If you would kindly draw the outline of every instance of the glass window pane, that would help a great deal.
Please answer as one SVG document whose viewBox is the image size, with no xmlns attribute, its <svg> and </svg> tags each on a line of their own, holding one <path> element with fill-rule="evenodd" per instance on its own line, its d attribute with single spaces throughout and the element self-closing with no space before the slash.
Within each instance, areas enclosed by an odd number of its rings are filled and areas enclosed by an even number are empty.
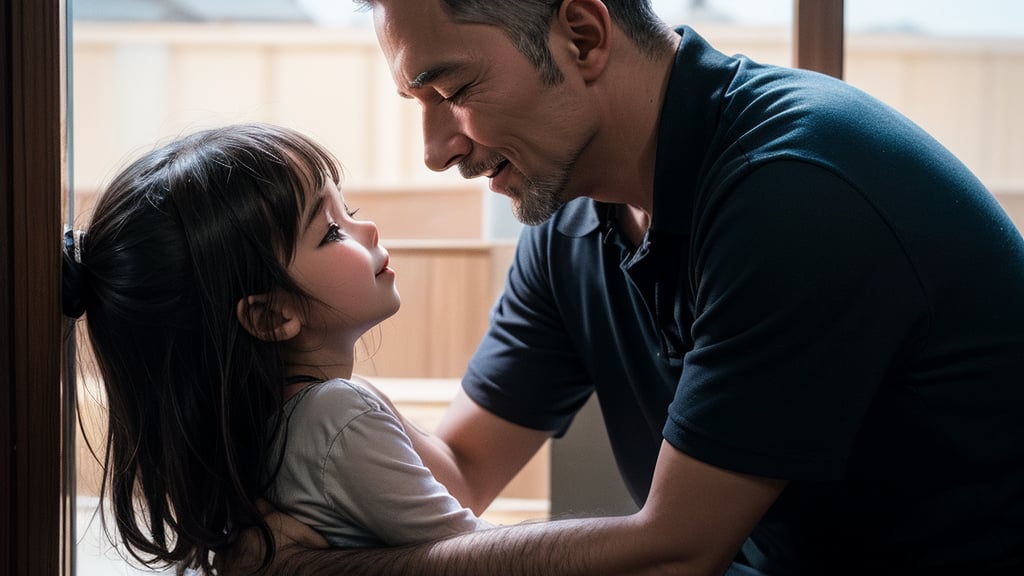
<svg viewBox="0 0 1024 576">
<path fill-rule="evenodd" d="M 727 54 L 741 53 L 761 62 L 784 65 L 790 65 L 792 61 L 792 40 L 793 0 L 654 0 L 655 10 L 668 22 L 674 25 L 683 24 L 689 25 L 721 51 Z"/>
<path fill-rule="evenodd" d="M 1024 99 L 1024 4 L 1013 0 L 979 0 L 972 2 L 913 0 L 890 2 L 883 0 L 846 0 L 846 80 L 900 110 L 927 130 L 969 166 L 993 192 L 1019 228 L 1024 227 L 1024 165 L 1019 161 L 1024 155 L 1024 117 L 1018 109 Z"/>
</svg>

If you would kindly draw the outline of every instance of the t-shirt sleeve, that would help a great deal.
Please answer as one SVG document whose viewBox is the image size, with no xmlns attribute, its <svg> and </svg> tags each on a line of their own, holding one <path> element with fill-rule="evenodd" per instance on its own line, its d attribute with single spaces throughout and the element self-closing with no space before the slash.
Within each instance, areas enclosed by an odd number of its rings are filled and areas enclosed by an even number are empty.
<svg viewBox="0 0 1024 576">
<path fill-rule="evenodd" d="M 664 431 L 665 438 L 678 449 L 709 463 L 747 473 L 792 479 L 825 480 L 839 478 L 869 407 L 888 370 L 914 342 L 915 327 L 926 315 L 922 287 L 897 232 L 891 228 L 884 214 L 830 170 L 799 162 L 774 162 L 754 172 L 728 194 L 697 238 L 693 264 L 695 320 L 692 329 L 694 349 L 685 356 L 680 380 Z"/>
<path fill-rule="evenodd" d="M 567 256 L 555 265 L 549 255 L 560 238 L 550 225 L 526 228 L 520 238 L 504 289 L 491 312 L 489 328 L 469 364 L 463 380 L 464 391 L 479 405 L 505 419 L 525 427 L 562 433 L 571 422 L 572 418 L 594 390 L 563 318 L 565 303 L 560 301 L 552 287 L 559 272 L 551 269 L 556 265 L 568 268 L 580 264 Z"/>
<path fill-rule="evenodd" d="M 332 441 L 321 476 L 327 503 L 390 546 L 434 540 L 490 526 L 458 502 L 424 465 L 396 416 L 382 408 L 368 410 L 348 423 Z"/>
</svg>

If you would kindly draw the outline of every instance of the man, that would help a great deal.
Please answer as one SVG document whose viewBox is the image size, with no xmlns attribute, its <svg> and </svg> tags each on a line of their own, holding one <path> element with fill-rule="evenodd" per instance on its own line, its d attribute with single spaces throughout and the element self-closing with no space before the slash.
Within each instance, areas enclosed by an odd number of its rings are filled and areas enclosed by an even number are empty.
<svg viewBox="0 0 1024 576">
<path fill-rule="evenodd" d="M 488 333 L 471 362 L 460 393 L 437 434 L 453 458 L 443 473 L 469 488 L 472 509 L 483 510 L 547 437 L 563 431 L 591 392 L 598 395 L 621 473 L 641 509 L 633 516 L 538 523 L 478 532 L 415 548 L 380 551 L 282 551 L 275 569 L 296 573 L 593 574 L 744 574 L 1021 573 L 1024 561 L 1024 241 L 988 192 L 948 151 L 898 113 L 835 79 L 722 55 L 690 29 L 667 30 L 641 0 L 523 1 L 373 0 L 374 25 L 400 94 L 422 104 L 426 165 L 489 178 L 492 191 L 508 195 L 526 229 Z"/>
</svg>

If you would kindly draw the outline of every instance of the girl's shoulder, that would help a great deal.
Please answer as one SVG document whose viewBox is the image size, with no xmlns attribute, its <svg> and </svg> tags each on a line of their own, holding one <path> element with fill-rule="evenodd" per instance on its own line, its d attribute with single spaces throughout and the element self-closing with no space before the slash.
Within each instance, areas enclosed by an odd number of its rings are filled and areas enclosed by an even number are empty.
<svg viewBox="0 0 1024 576">
<path fill-rule="evenodd" d="M 334 417 L 338 416 L 339 411 L 344 412 L 363 413 L 369 411 L 377 411 L 392 412 L 386 401 L 376 394 L 374 389 L 357 376 L 352 379 L 335 378 L 312 384 L 296 394 L 289 402 L 293 414 L 297 411 L 312 415 L 328 412 Z"/>
<path fill-rule="evenodd" d="M 305 447 L 298 450 L 320 457 L 344 444 L 337 444 L 337 439 L 346 434 L 355 434 L 362 438 L 371 437 L 379 440 L 405 435 L 399 416 L 368 389 L 351 380 L 338 378 L 312 384 L 295 395 L 285 407 L 285 424 L 290 445 L 289 450 L 295 452 L 297 444 Z"/>
</svg>

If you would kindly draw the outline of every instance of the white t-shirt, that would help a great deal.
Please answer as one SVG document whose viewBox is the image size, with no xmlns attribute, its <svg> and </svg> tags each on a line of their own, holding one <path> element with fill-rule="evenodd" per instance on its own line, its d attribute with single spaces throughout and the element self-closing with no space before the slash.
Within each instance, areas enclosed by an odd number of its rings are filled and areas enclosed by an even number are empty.
<svg viewBox="0 0 1024 576">
<path fill-rule="evenodd" d="M 281 510 L 318 531 L 332 546 L 349 548 L 404 544 L 434 540 L 491 526 L 459 503 L 423 464 L 396 414 L 372 392 L 350 380 L 334 379 L 308 386 L 287 401 L 284 407 L 285 421 L 272 447 L 270 466 L 274 466 L 282 444 L 286 446 L 281 466 L 266 497 Z"/>
</svg>

